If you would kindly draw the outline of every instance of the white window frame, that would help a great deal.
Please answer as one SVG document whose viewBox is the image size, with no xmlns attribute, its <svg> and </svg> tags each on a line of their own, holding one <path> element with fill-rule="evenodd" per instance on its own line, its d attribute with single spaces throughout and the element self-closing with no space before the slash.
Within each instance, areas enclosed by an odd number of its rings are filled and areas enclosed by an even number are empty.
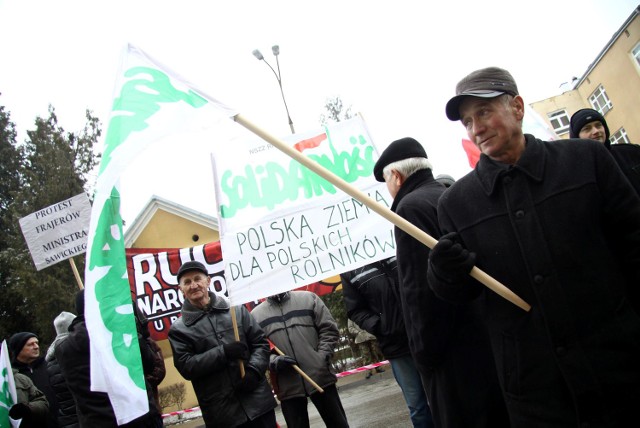
<svg viewBox="0 0 640 428">
<path fill-rule="evenodd" d="M 559 135 L 569 132 L 570 128 L 570 118 L 566 110 L 562 109 L 547 114 L 550 123 L 556 134 Z"/>
<path fill-rule="evenodd" d="M 610 140 L 611 144 L 631 144 L 625 129 L 622 126 L 620 129 L 610 136 Z"/>
<path fill-rule="evenodd" d="M 612 107 L 612 102 L 608 97 L 604 88 L 603 85 L 599 85 L 589 98 L 589 101 L 593 108 L 594 109 L 604 116 Z"/>
<path fill-rule="evenodd" d="M 640 67 L 640 43 L 639 41 L 633 49 L 632 48 L 631 54 L 634 59 L 635 64 L 639 69 Z"/>
</svg>

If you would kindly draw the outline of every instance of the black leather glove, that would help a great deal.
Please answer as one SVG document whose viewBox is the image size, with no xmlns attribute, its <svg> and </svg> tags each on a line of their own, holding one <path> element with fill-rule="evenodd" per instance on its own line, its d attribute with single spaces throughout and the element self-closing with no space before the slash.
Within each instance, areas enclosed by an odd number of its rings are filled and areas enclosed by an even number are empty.
<svg viewBox="0 0 640 428">
<path fill-rule="evenodd" d="M 248 360 L 249 354 L 247 345 L 244 342 L 237 341 L 229 343 L 223 344 L 223 349 L 226 357 L 230 360 L 239 359 Z"/>
<path fill-rule="evenodd" d="M 31 410 L 28 405 L 22 403 L 18 403 L 14 405 L 13 405 L 9 411 L 9 416 L 13 419 L 21 419 L 31 415 Z"/>
<path fill-rule="evenodd" d="M 286 355 L 279 355 L 270 361 L 269 368 L 272 371 L 276 373 L 290 368 L 292 364 L 293 365 L 298 363 L 294 358 Z"/>
<path fill-rule="evenodd" d="M 259 384 L 261 380 L 259 373 L 252 369 L 247 367 L 245 372 L 245 376 L 242 378 L 241 382 L 238 387 L 238 390 L 246 392 L 253 391 Z"/>
<path fill-rule="evenodd" d="M 460 244 L 456 242 L 458 237 L 457 232 L 451 232 L 441 237 L 439 241 L 430 252 L 429 259 L 430 267 L 437 278 L 453 283 L 458 281 L 469 273 L 475 264 L 476 255 L 466 249 Z"/>
</svg>

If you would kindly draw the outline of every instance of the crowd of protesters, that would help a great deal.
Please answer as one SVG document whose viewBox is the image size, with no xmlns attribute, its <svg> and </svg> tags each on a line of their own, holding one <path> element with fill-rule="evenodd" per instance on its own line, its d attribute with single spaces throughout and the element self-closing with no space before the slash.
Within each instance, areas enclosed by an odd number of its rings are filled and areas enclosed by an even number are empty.
<svg viewBox="0 0 640 428">
<path fill-rule="evenodd" d="M 571 139 L 548 142 L 522 131 L 525 103 L 510 72 L 492 66 L 474 71 L 460 80 L 444 111 L 450 120 L 459 121 L 482 154 L 474 170 L 456 181 L 447 175 L 434 178 L 425 148 L 411 136 L 395 140 L 382 152 L 372 172 L 377 180 L 385 183 L 393 200 L 391 210 L 438 240 L 432 250 L 396 225 L 396 256 L 341 274 L 349 321 L 375 339 L 391 368 L 405 399 L 413 427 L 636 427 L 640 395 L 640 148 L 611 146 L 608 126 L 602 114 L 592 109 L 578 110 L 571 118 Z M 276 394 L 288 427 L 309 427 L 308 399 L 314 404 L 327 427 L 349 427 L 348 417 L 341 403 L 331 362 L 340 336 L 335 320 L 323 302 L 312 292 L 291 291 L 268 297 L 250 313 L 245 306 L 231 307 L 227 299 L 210 291 L 211 279 L 204 264 L 189 260 L 177 272 L 178 285 L 185 298 L 180 317 L 172 325 L 168 335 L 177 372 L 192 382 L 206 427 L 276 428 Z M 8 412 L 25 427 L 108 427 L 117 425 L 107 394 L 90 391 L 89 338 L 84 318 L 84 294 L 80 292 L 74 313 L 62 312 L 54 321 L 57 337 L 44 357 L 40 351 L 38 336 L 30 332 L 13 333 L 8 342 L 19 400 Z M 146 319 L 135 310 L 150 411 L 125 427 L 161 427 L 162 421 L 157 389 L 165 374 L 163 354 L 149 336 Z M 472 274 L 476 267 L 490 274 L 529 304 L 527 309 L 520 308 L 480 283 Z"/>
</svg>

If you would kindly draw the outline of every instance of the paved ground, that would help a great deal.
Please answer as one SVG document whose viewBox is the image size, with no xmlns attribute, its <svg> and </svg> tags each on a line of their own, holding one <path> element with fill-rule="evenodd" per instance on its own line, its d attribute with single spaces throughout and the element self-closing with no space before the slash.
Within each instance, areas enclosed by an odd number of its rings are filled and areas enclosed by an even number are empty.
<svg viewBox="0 0 640 428">
<path fill-rule="evenodd" d="M 369 379 L 365 379 L 363 372 L 340 379 L 338 383 L 339 393 L 351 428 L 396 428 L 411 427 L 407 408 L 402 396 L 401 391 L 394 378 L 388 365 L 384 373 L 376 374 Z M 313 404 L 309 401 L 310 428 L 321 428 L 325 427 Z M 201 418 L 197 418 L 179 424 L 171 425 L 177 428 L 205 428 Z M 283 428 L 287 428 L 279 406 L 276 410 L 277 423 Z"/>
</svg>

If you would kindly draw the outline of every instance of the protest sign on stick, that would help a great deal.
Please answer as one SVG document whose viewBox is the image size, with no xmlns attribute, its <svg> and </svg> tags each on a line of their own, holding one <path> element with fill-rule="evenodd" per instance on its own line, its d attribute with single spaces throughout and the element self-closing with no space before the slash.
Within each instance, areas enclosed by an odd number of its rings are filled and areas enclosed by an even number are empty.
<svg viewBox="0 0 640 428">
<path fill-rule="evenodd" d="M 91 205 L 88 197 L 84 192 L 78 195 L 41 209 L 24 217 L 19 220 L 21 228 L 37 270 L 40 270 L 64 260 L 71 259 L 70 263 L 74 266 L 72 257 L 86 252 L 91 210 Z"/>
</svg>

